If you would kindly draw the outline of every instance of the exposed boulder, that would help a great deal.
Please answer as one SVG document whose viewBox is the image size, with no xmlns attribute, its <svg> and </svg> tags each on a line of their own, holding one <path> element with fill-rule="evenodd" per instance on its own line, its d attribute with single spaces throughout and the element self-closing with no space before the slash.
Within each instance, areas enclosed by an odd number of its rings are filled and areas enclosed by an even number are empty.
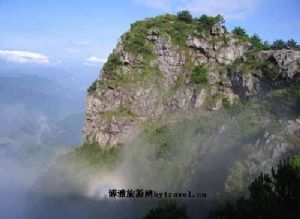
<svg viewBox="0 0 300 219">
<path fill-rule="evenodd" d="M 195 98 L 193 106 L 196 110 L 197 109 L 203 106 L 204 103 L 207 96 L 207 90 L 205 89 L 201 89 L 200 93 L 199 94 L 195 94 Z"/>
<path fill-rule="evenodd" d="M 224 29 L 221 24 L 216 24 L 212 26 L 211 30 L 211 34 L 213 35 L 217 35 L 219 36 L 224 35 L 225 32 Z"/>
<path fill-rule="evenodd" d="M 200 38 L 189 36 L 187 43 L 190 47 L 195 49 L 198 50 L 209 58 L 214 60 L 219 64 L 227 64 L 225 65 L 232 64 L 237 58 L 241 58 L 250 48 L 251 44 L 243 42 L 240 42 L 232 37 L 231 35 L 227 35 L 227 41 L 231 43 L 227 43 L 226 45 L 225 41 L 218 42 L 217 44 L 211 40 L 210 39 Z"/>
</svg>

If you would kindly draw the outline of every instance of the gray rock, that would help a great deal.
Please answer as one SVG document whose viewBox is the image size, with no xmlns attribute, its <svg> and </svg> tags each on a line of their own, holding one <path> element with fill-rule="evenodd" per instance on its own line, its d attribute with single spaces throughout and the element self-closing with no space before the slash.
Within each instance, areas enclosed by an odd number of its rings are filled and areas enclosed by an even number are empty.
<svg viewBox="0 0 300 219">
<path fill-rule="evenodd" d="M 205 89 L 201 89 L 200 93 L 196 95 L 195 100 L 193 106 L 196 110 L 197 109 L 203 106 L 204 103 L 207 96 L 207 90 Z"/>
<path fill-rule="evenodd" d="M 245 42 L 236 43 L 239 42 L 230 35 L 227 35 L 227 46 L 226 44 L 226 40 L 223 42 L 218 42 L 218 44 L 217 45 L 208 39 L 200 38 L 189 36 L 187 42 L 188 46 L 197 50 L 198 50 L 209 58 L 211 59 L 215 59 L 218 64 L 225 64 L 227 65 L 232 63 L 235 59 L 240 58 L 249 50 L 251 46 L 249 43 L 243 43 Z"/>
<path fill-rule="evenodd" d="M 292 135 L 298 131 L 300 131 L 300 119 L 295 119 L 297 120 L 288 120 L 287 124 L 286 125 L 285 133 L 288 135 Z"/>
<path fill-rule="evenodd" d="M 216 111 L 220 109 L 222 106 L 222 99 L 217 99 L 213 106 L 211 108 L 212 111 Z"/>
<path fill-rule="evenodd" d="M 257 95 L 260 93 L 261 89 L 261 83 L 260 79 L 256 77 L 249 73 L 250 74 L 243 74 L 236 72 L 232 72 L 234 73 L 230 73 L 229 75 L 231 86 L 235 93 L 239 94 L 240 97 L 244 99 L 252 96 Z"/>
<path fill-rule="evenodd" d="M 221 26 L 223 25 L 217 24 L 216 24 L 212 26 L 211 30 L 211 34 L 214 35 L 220 35 L 218 36 L 224 35 L 225 32 L 223 27 Z"/>
<path fill-rule="evenodd" d="M 174 103 L 173 101 L 176 110 L 181 109 L 181 110 L 186 109 L 188 108 L 192 99 L 193 95 L 193 90 L 187 88 L 184 90 L 177 90 L 175 95 L 174 98 Z"/>
<path fill-rule="evenodd" d="M 282 74 L 282 78 L 290 78 L 299 77 L 300 71 L 299 60 L 300 62 L 300 51 L 291 50 L 287 50 L 285 49 L 283 50 L 273 50 L 263 51 L 258 54 L 258 57 L 263 60 L 269 60 L 278 66 L 281 70 Z"/>
</svg>

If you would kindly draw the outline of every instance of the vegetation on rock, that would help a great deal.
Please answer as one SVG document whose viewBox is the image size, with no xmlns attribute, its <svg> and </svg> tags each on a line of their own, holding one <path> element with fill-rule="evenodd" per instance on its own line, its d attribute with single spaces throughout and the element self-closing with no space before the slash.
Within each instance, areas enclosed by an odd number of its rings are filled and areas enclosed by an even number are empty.
<svg viewBox="0 0 300 219">
<path fill-rule="evenodd" d="M 115 168 L 119 160 L 120 148 L 119 146 L 104 147 L 100 147 L 97 143 L 92 143 L 94 144 L 85 144 L 79 147 L 67 154 L 65 159 L 69 162 L 77 167 L 82 168 L 90 168 L 101 169 L 106 168 L 110 169 Z"/>
<path fill-rule="evenodd" d="M 88 89 L 89 90 L 87 90 L 89 94 L 93 93 L 95 90 L 96 92 L 98 80 L 95 80 L 92 84 Z"/>
<path fill-rule="evenodd" d="M 214 24 L 219 23 L 223 24 L 225 22 L 223 17 L 219 15 L 214 17 L 210 16 L 204 15 L 199 18 L 193 18 L 189 11 L 182 11 L 178 12 L 177 16 L 169 14 L 167 14 L 152 18 L 149 18 L 143 21 L 138 21 L 131 25 L 131 30 L 125 34 L 125 49 L 135 54 L 144 54 L 142 55 L 152 54 L 151 45 L 147 43 L 146 35 L 148 30 L 153 29 L 158 30 L 161 35 L 166 36 L 170 36 L 173 43 L 178 46 L 182 49 L 186 49 L 187 47 L 186 41 L 189 35 L 195 35 L 195 31 L 209 33 L 211 28 Z"/>
<path fill-rule="evenodd" d="M 269 61 L 266 61 L 266 62 L 262 64 L 261 68 L 263 73 L 266 77 L 268 80 L 272 81 L 276 81 L 279 77 L 281 73 L 279 67 L 275 64 Z"/>
<path fill-rule="evenodd" d="M 104 64 L 103 69 L 102 69 L 105 74 L 109 74 L 112 75 L 112 74 L 117 67 L 123 64 L 120 59 L 120 55 L 118 53 L 114 52 L 110 54 L 106 63 Z"/>
<path fill-rule="evenodd" d="M 216 17 L 212 16 L 203 15 L 198 18 L 195 18 L 196 21 L 198 21 L 198 25 L 197 30 L 200 32 L 204 31 L 203 30 L 207 31 L 207 32 L 211 30 L 212 27 L 216 24 L 224 25 L 225 21 L 224 17 L 220 15 L 214 16 Z"/>
<path fill-rule="evenodd" d="M 300 113 L 300 83 L 296 82 L 285 88 L 275 90 L 268 94 L 267 99 L 269 99 L 269 103 L 273 112 L 278 115 L 281 116 L 292 116 L 299 115 Z"/>
<path fill-rule="evenodd" d="M 244 28 L 237 26 L 239 27 L 235 27 L 232 31 L 232 32 L 234 35 L 235 36 L 240 39 L 245 41 L 249 41 L 249 37 Z"/>
<path fill-rule="evenodd" d="M 145 219 L 185 219 L 189 219 L 189 217 L 186 208 L 176 202 L 166 202 L 168 203 L 164 203 L 155 208 L 152 208 L 144 218 Z"/>
<path fill-rule="evenodd" d="M 135 56 L 136 59 L 141 59 L 141 66 L 134 67 L 128 72 L 124 72 L 122 66 L 123 64 L 119 53 L 115 51 L 111 54 L 102 69 L 102 74 L 108 79 L 107 83 L 102 83 L 101 81 L 95 82 L 89 87 L 88 92 L 93 93 L 97 88 L 98 84 L 107 86 L 108 85 L 114 87 L 129 84 L 136 84 L 132 82 L 149 81 L 149 78 L 145 78 L 145 75 L 150 75 L 154 76 L 158 82 L 160 78 L 155 76 L 158 69 L 154 68 L 150 63 L 155 60 L 153 44 L 147 37 L 150 30 L 152 30 L 161 36 L 167 38 L 169 37 L 173 44 L 177 47 L 178 51 L 188 51 L 187 40 L 189 36 L 195 36 L 209 38 L 215 43 L 224 41 L 224 37 L 210 35 L 211 28 L 216 24 L 220 25 L 224 28 L 226 34 L 226 29 L 224 25 L 225 21 L 222 15 L 212 16 L 203 15 L 199 17 L 193 17 L 189 11 L 184 10 L 179 12 L 175 15 L 167 14 L 152 18 L 148 18 L 142 21 L 138 21 L 131 25 L 131 29 L 123 35 L 122 39 L 124 50 L 130 54 Z M 282 40 L 276 40 L 270 45 L 267 41 L 263 42 L 257 34 L 250 36 L 247 34 L 246 30 L 241 27 L 235 27 L 232 31 L 234 37 L 242 41 L 251 43 L 253 47 L 254 51 L 273 49 L 282 49 L 286 48 L 293 49 L 300 49 L 300 47 L 295 40 L 291 39 L 286 42 Z M 251 68 L 258 69 L 263 67 L 268 79 L 275 80 L 280 73 L 270 65 L 261 65 L 254 59 L 242 64 L 242 72 L 249 72 Z M 141 67 L 148 72 L 147 74 L 143 74 L 139 71 Z M 188 54 L 187 60 L 191 59 Z M 236 63 L 240 61 L 237 59 Z"/>
<path fill-rule="evenodd" d="M 130 111 L 130 109 L 129 109 L 124 106 L 121 106 L 115 110 L 105 111 L 102 113 L 102 116 L 106 119 L 110 120 L 114 118 L 133 118 L 137 116 L 136 114 Z"/>
<path fill-rule="evenodd" d="M 298 165 L 298 157 L 295 161 L 285 160 L 279 163 L 276 169 L 273 167 L 271 175 L 261 173 L 261 175 L 256 178 L 249 187 L 250 197 L 241 197 L 234 203 L 228 202 L 224 205 L 219 207 L 215 212 L 215 218 L 220 219 L 225 218 L 229 218 L 233 219 L 238 218 L 277 218 L 279 219 L 284 218 L 291 219 L 300 217 L 300 168 Z"/>
<path fill-rule="evenodd" d="M 248 53 L 247 59 L 245 61 L 241 58 L 235 60 L 232 64 L 233 65 L 228 66 L 231 71 L 241 73 L 242 75 L 245 74 L 253 73 L 261 71 L 263 65 L 268 63 L 266 61 L 265 63 L 260 60 L 259 60 L 254 57 L 253 57 L 251 53 Z M 273 73 L 271 72 L 267 71 L 271 74 Z"/>
<path fill-rule="evenodd" d="M 177 16 L 178 20 L 185 21 L 183 22 L 191 23 L 193 20 L 193 18 L 190 12 L 186 10 L 182 11 L 181 11 L 177 13 Z"/>
<path fill-rule="evenodd" d="M 270 49 L 276 50 L 285 49 L 291 49 L 300 50 L 300 45 L 298 45 L 296 41 L 293 39 L 291 39 L 287 41 L 286 42 L 280 39 L 277 40 L 276 40 L 270 45 Z"/>
<path fill-rule="evenodd" d="M 208 83 L 208 72 L 207 68 L 202 65 L 198 66 L 197 66 L 193 69 L 191 77 L 191 81 L 196 84 L 200 84 L 204 85 Z"/>
</svg>

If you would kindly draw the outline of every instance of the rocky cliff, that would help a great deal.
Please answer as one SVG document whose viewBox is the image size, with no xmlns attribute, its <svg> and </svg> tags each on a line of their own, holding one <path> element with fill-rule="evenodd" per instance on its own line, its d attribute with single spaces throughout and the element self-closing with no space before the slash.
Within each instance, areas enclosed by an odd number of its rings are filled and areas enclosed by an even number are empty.
<svg viewBox="0 0 300 219">
<path fill-rule="evenodd" d="M 86 122 L 84 128 L 84 138 L 86 143 L 96 143 L 100 146 L 104 147 L 121 144 L 138 133 L 138 126 L 150 118 L 156 118 L 160 115 L 183 111 L 218 110 L 224 105 L 232 104 L 239 100 L 249 99 L 254 96 L 261 96 L 273 89 L 283 87 L 299 78 L 300 51 L 290 50 L 269 50 L 263 51 L 256 48 L 248 41 L 226 31 L 226 28 L 217 23 L 208 29 L 200 28 L 197 22 L 188 23 L 178 20 L 176 16 L 166 15 L 137 22 L 132 25 L 130 31 L 123 35 L 102 69 L 99 77 L 90 88 L 87 100 Z"/>
</svg>

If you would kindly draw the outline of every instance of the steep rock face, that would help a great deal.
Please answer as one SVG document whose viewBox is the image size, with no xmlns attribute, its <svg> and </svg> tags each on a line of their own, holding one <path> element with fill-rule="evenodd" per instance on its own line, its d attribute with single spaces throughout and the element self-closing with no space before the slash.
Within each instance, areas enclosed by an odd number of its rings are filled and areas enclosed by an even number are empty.
<svg viewBox="0 0 300 219">
<path fill-rule="evenodd" d="M 248 179 L 243 182 L 247 182 L 243 185 L 245 186 L 244 190 L 248 186 L 248 180 L 253 178 L 257 176 L 260 172 L 270 173 L 272 168 L 277 165 L 279 161 L 283 159 L 283 158 L 292 157 L 291 146 L 288 139 L 294 136 L 299 136 L 300 132 L 300 119 L 295 118 L 297 119 L 284 121 L 283 120 L 279 121 L 280 125 L 279 130 L 274 131 L 267 130 L 262 133 L 262 136 L 258 137 L 255 142 L 251 151 L 248 151 L 247 155 L 244 159 L 237 162 L 238 165 L 235 166 L 236 171 Z M 236 191 L 236 188 L 234 188 L 233 179 L 235 175 L 232 170 L 225 183 L 225 191 L 230 192 Z M 243 179 L 241 179 L 242 183 Z M 242 190 L 238 191 L 241 192 Z"/>
<path fill-rule="evenodd" d="M 263 51 L 258 54 L 260 59 L 264 60 L 268 60 L 278 65 L 282 74 L 281 73 L 282 78 L 287 78 L 291 79 L 297 77 L 299 77 L 299 69 L 300 51 L 290 50 L 282 50 L 278 51 L 274 50 L 271 50 L 267 51 Z"/>
<path fill-rule="evenodd" d="M 189 37 L 187 42 L 190 47 L 194 48 L 207 57 L 210 64 L 223 64 L 227 65 L 230 64 L 236 59 L 241 57 L 247 52 L 251 45 L 248 43 L 239 42 L 239 40 L 238 39 L 234 39 L 232 35 L 230 34 L 226 34 L 223 40 L 218 42 L 214 42 L 209 39 L 201 38 Z"/>
<path fill-rule="evenodd" d="M 282 86 L 282 85 L 294 80 L 298 80 L 300 75 L 299 63 L 300 57 L 300 51 L 290 50 L 269 50 L 256 53 L 253 58 L 255 62 L 260 63 L 260 62 L 269 63 L 262 65 L 262 69 L 252 69 L 247 74 L 243 73 L 240 69 L 236 71 L 229 71 L 228 75 L 230 79 L 232 89 L 242 98 L 247 98 L 252 96 L 259 95 L 263 94 L 271 89 Z M 268 65 L 272 65 L 276 67 L 270 70 L 277 72 L 279 80 L 277 80 L 275 84 L 271 81 L 264 78 L 264 68 L 268 67 Z"/>
<path fill-rule="evenodd" d="M 171 112 L 185 110 L 196 110 L 203 108 L 214 110 L 220 109 L 225 98 L 232 104 L 236 99 L 257 95 L 261 92 L 264 75 L 262 71 L 255 69 L 246 74 L 237 69 L 233 70 L 229 68 L 236 60 L 240 59 L 247 63 L 246 55 L 251 49 L 251 45 L 236 38 L 219 27 L 211 30 L 213 35 L 191 34 L 187 36 L 183 49 L 175 43 L 171 36 L 163 32 L 159 28 L 153 27 L 147 30 L 144 37 L 144 47 L 150 47 L 151 57 L 138 53 L 134 53 L 128 49 L 128 40 L 126 34 L 121 37 L 116 48 L 113 52 L 117 60 L 111 68 L 103 68 L 94 91 L 89 93 L 87 100 L 87 107 L 86 120 L 84 128 L 84 138 L 86 143 L 96 142 L 102 146 L 121 144 L 137 132 L 137 127 L 147 119 Z M 255 54 L 255 59 L 260 62 L 268 61 L 279 68 L 281 79 L 289 79 L 298 77 L 299 69 L 300 51 L 281 50 L 279 51 L 265 51 Z M 194 66 L 205 65 L 208 71 L 208 84 L 196 84 L 190 79 Z M 114 72 L 114 77 L 112 80 L 112 72 Z"/>
</svg>

